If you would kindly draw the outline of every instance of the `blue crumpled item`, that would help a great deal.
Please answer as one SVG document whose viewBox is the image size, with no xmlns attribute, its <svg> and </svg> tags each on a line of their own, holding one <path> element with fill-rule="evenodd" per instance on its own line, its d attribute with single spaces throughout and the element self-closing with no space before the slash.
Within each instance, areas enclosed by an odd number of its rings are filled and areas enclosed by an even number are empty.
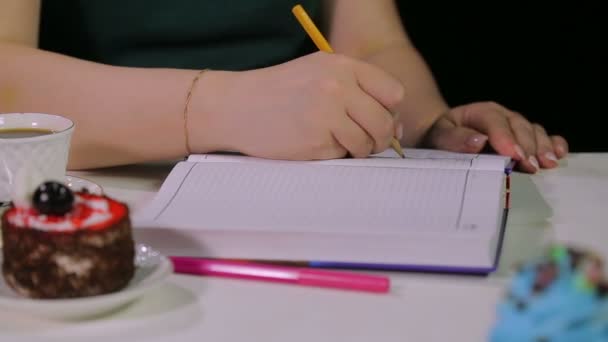
<svg viewBox="0 0 608 342">
<path fill-rule="evenodd" d="M 490 342 L 523 341 L 580 342 L 608 342 L 608 283 L 603 277 L 603 262 L 595 255 L 570 248 L 555 246 L 550 249 L 546 255 L 521 266 L 509 285 L 505 299 L 498 305 L 496 322 L 491 331 L 489 338 Z"/>
</svg>

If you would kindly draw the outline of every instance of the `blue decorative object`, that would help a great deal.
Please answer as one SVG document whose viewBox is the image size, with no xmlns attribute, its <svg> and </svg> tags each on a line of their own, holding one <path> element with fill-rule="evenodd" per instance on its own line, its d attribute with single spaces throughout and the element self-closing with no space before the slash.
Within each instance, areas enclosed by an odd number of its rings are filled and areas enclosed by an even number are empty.
<svg viewBox="0 0 608 342">
<path fill-rule="evenodd" d="M 575 342 L 608 342 L 608 283 L 603 277 L 603 261 L 597 256 L 588 252 L 560 246 L 554 246 L 542 258 L 528 262 L 520 267 L 508 287 L 506 296 L 498 306 L 496 323 L 492 329 L 489 340 L 493 342 L 520 341 Z"/>
</svg>

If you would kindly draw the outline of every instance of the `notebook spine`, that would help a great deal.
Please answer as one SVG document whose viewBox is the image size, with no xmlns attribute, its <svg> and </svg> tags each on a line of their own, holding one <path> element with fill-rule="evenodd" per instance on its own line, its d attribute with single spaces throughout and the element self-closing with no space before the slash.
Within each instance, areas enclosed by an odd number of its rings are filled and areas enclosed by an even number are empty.
<svg viewBox="0 0 608 342">
<path fill-rule="evenodd" d="M 505 209 L 510 209 L 511 205 L 511 175 L 509 174 L 507 174 L 505 178 Z"/>
</svg>

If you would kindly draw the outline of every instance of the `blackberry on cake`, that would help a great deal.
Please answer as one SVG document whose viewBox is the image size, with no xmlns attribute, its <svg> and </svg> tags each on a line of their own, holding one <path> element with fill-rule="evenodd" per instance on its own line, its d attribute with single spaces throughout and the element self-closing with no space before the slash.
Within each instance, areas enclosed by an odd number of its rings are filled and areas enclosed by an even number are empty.
<svg viewBox="0 0 608 342">
<path fill-rule="evenodd" d="M 28 197 L 30 201 L 18 200 L 2 215 L 3 264 L 2 271 L 6 283 L 20 295 L 32 298 L 70 298 L 92 296 L 118 291 L 127 286 L 134 274 L 134 256 L 135 252 L 128 207 L 124 204 L 106 196 L 93 194 L 86 192 L 73 192 L 60 182 L 44 182 Z"/>
</svg>

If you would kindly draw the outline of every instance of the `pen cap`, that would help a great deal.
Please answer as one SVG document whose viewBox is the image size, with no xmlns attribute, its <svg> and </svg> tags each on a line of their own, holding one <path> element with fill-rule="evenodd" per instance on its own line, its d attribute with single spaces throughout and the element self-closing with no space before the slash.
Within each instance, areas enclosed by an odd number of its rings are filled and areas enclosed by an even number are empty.
<svg viewBox="0 0 608 342">
<path fill-rule="evenodd" d="M 356 274 L 352 273 L 332 272 L 328 272 L 320 270 L 308 270 L 301 270 L 298 282 L 303 285 L 329 287 L 357 290 L 371 292 L 383 293 L 388 292 L 390 285 L 390 281 L 388 277 L 384 277 Z"/>
</svg>

